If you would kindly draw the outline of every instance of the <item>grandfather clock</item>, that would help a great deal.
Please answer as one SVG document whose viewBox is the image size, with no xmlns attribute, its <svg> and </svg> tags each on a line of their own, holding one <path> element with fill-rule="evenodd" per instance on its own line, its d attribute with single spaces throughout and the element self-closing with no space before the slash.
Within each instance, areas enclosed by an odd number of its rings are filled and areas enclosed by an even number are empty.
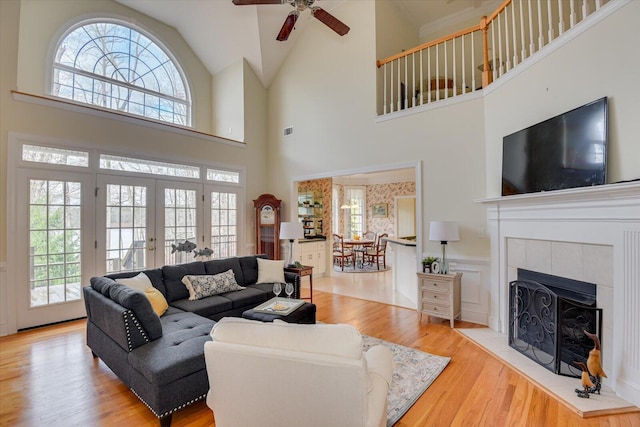
<svg viewBox="0 0 640 427">
<path fill-rule="evenodd" d="M 269 259 L 276 260 L 280 258 L 280 245 L 279 241 L 280 225 L 280 210 L 281 200 L 270 194 L 264 194 L 253 200 L 256 217 L 256 253 L 259 254 L 263 253 L 267 255 Z"/>
</svg>

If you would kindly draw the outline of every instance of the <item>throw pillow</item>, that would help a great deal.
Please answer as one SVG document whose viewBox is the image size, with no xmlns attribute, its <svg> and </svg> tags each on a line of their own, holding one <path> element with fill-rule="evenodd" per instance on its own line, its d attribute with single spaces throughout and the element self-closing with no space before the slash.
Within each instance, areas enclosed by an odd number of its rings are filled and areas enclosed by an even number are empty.
<svg viewBox="0 0 640 427">
<path fill-rule="evenodd" d="M 209 296 L 245 289 L 245 287 L 240 286 L 237 284 L 233 270 L 231 268 L 225 272 L 214 275 L 187 275 L 183 277 L 182 281 L 190 292 L 189 300 L 197 300 Z"/>
<path fill-rule="evenodd" d="M 158 316 L 162 316 L 167 310 L 169 306 L 163 294 L 157 289 L 153 287 L 149 287 L 144 291 L 145 295 L 149 300 L 154 311 Z"/>
<path fill-rule="evenodd" d="M 257 258 L 258 264 L 258 275 L 257 284 L 266 283 L 277 283 L 275 282 L 285 283 L 284 270 L 284 260 L 268 260 L 260 258 Z"/>
<path fill-rule="evenodd" d="M 144 292 L 147 288 L 152 287 L 152 283 L 148 276 L 144 272 L 140 272 L 138 275 L 130 278 L 119 278 L 115 280 L 117 282 L 137 290 Z"/>
</svg>

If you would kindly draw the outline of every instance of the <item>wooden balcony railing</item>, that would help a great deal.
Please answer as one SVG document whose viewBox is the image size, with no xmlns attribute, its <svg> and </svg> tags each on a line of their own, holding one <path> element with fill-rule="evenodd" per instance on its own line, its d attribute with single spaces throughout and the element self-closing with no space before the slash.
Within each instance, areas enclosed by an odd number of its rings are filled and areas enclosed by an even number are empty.
<svg viewBox="0 0 640 427">
<path fill-rule="evenodd" d="M 447 36 L 431 41 L 378 61 L 378 114 L 383 115 L 459 96 L 482 89 L 501 77 L 607 4 L 616 0 L 505 0 L 491 15 L 482 17 L 479 24 Z"/>
</svg>

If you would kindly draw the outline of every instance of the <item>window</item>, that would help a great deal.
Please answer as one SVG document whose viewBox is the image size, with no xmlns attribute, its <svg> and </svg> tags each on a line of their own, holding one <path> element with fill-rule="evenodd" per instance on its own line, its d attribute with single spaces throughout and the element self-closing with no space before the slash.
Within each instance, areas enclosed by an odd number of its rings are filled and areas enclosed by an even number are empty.
<svg viewBox="0 0 640 427">
<path fill-rule="evenodd" d="M 191 127 L 191 104 L 184 75 L 177 63 L 171 57 L 168 50 L 134 27 L 121 22 L 101 20 L 83 23 L 63 36 L 56 48 L 52 69 L 53 73 L 51 95 L 164 122 Z"/>
<path fill-rule="evenodd" d="M 348 238 L 357 235 L 361 236 L 365 228 L 365 200 L 366 188 L 362 186 L 355 187 L 345 187 L 344 192 L 344 201 L 346 209 L 345 224 L 345 238 Z"/>
<path fill-rule="evenodd" d="M 108 170 L 130 172 L 186 178 L 200 178 L 200 167 L 193 166 L 133 158 L 103 154 L 100 154 L 100 168 Z"/>
<path fill-rule="evenodd" d="M 233 172 L 224 170 L 212 169 L 207 169 L 207 180 L 215 181 L 220 182 L 235 183 L 239 183 L 240 175 L 238 172 Z"/>
<path fill-rule="evenodd" d="M 88 162 L 89 154 L 87 152 L 49 147 L 37 146 L 25 144 L 22 148 L 22 160 L 26 161 L 59 165 L 85 167 L 89 166 Z"/>
</svg>

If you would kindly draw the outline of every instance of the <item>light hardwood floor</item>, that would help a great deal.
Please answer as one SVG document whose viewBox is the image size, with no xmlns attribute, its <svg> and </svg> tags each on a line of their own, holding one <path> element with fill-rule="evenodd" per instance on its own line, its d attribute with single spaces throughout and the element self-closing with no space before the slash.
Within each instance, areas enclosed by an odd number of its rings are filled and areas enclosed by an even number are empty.
<svg viewBox="0 0 640 427">
<path fill-rule="evenodd" d="M 448 323 L 420 323 L 414 310 L 363 299 L 316 291 L 314 295 L 318 320 L 329 323 L 349 323 L 358 328 L 362 333 L 432 353 L 452 357 L 450 364 L 400 421 L 396 427 L 420 426 L 640 426 L 640 413 L 582 419 L 555 401 L 520 375 L 449 328 Z M 0 426 L 112 426 L 156 426 L 157 420 L 100 360 L 94 359 L 85 344 L 85 321 L 80 320 L 0 338 Z M 174 414 L 173 426 L 214 426 L 213 415 L 204 402 L 200 402 Z M 455 322 L 458 327 L 480 327 L 466 322 Z M 365 276 L 343 280 L 368 281 Z M 359 287 L 366 289 L 368 285 L 360 283 Z"/>
</svg>

